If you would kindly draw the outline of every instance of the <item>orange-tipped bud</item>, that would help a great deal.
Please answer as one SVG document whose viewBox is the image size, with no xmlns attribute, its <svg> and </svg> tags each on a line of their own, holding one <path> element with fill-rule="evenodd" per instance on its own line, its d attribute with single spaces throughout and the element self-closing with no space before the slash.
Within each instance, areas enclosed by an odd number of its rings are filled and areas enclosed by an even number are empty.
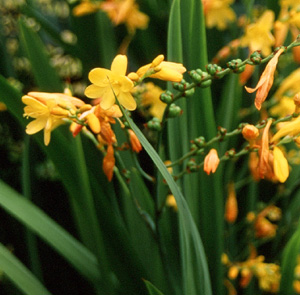
<svg viewBox="0 0 300 295">
<path fill-rule="evenodd" d="M 107 152 L 103 160 L 103 170 L 108 180 L 111 181 L 113 176 L 113 171 L 115 164 L 114 152 L 113 147 L 110 143 L 107 148 Z"/>
<path fill-rule="evenodd" d="M 142 149 L 141 143 L 140 142 L 135 133 L 130 129 L 128 130 L 130 142 L 132 150 L 137 153 L 139 153 Z"/>
<path fill-rule="evenodd" d="M 256 139 L 259 135 L 259 132 L 258 127 L 257 129 L 254 125 L 248 124 L 243 128 L 242 133 L 243 137 L 248 141 L 252 141 Z"/>
<path fill-rule="evenodd" d="M 236 279 L 239 273 L 239 268 L 235 265 L 234 265 L 230 267 L 228 271 L 228 278 L 232 280 Z"/>
<path fill-rule="evenodd" d="M 215 149 L 211 149 L 207 155 L 204 160 L 204 170 L 208 175 L 211 173 L 215 173 L 216 170 L 218 166 L 220 161 L 218 155 L 217 151 Z"/>
<path fill-rule="evenodd" d="M 86 117 L 87 123 L 91 129 L 93 133 L 97 134 L 100 133 L 101 129 L 100 121 L 99 120 L 95 114 L 93 113 L 89 113 Z"/>
<path fill-rule="evenodd" d="M 238 215 L 238 204 L 237 202 L 235 189 L 233 183 L 230 183 L 228 189 L 228 195 L 225 206 L 225 220 L 229 223 L 234 223 Z"/>
</svg>

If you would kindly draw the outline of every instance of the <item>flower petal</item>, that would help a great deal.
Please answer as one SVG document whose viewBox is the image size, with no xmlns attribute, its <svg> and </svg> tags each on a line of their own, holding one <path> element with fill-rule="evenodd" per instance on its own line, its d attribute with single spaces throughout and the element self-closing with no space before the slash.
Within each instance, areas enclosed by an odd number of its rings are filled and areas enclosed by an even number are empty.
<svg viewBox="0 0 300 295">
<path fill-rule="evenodd" d="M 93 85 L 89 85 L 85 90 L 84 94 L 88 97 L 93 99 L 101 97 L 105 91 L 106 87 L 102 87 L 92 84 Z"/>
<path fill-rule="evenodd" d="M 126 92 L 120 92 L 118 99 L 121 105 L 122 105 L 127 109 L 131 111 L 136 109 L 137 105 L 136 102 L 131 94 L 132 93 Z"/>
<path fill-rule="evenodd" d="M 26 133 L 30 135 L 38 132 L 43 129 L 46 125 L 48 118 L 46 117 L 40 117 L 29 123 L 26 127 Z"/>
<path fill-rule="evenodd" d="M 103 81 L 107 81 L 107 77 L 108 79 L 111 75 L 112 74 L 110 70 L 102 68 L 96 68 L 92 70 L 89 73 L 88 77 L 90 81 L 94 84 L 98 85 L 99 86 L 103 86 Z"/>
<path fill-rule="evenodd" d="M 124 76 L 126 75 L 127 67 L 127 63 L 128 63 L 126 55 L 117 55 L 114 59 L 111 66 L 111 71 L 115 74 L 119 75 Z"/>
<path fill-rule="evenodd" d="M 115 102 L 115 96 L 113 91 L 112 90 L 112 89 L 107 88 L 104 90 L 106 90 L 103 94 L 102 99 L 100 103 L 101 108 L 105 109 L 104 110 L 108 109 L 113 106 L 113 105 Z"/>
<path fill-rule="evenodd" d="M 273 151 L 274 157 L 274 172 L 276 176 L 281 183 L 284 183 L 288 177 L 289 175 L 289 167 L 288 162 L 280 148 L 279 148 L 276 146 L 275 146 Z"/>
</svg>

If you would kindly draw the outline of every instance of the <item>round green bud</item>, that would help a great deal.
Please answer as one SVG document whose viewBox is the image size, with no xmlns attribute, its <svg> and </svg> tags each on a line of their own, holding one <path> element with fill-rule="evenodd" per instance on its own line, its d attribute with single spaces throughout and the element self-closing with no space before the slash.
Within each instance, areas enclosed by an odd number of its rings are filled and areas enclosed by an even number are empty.
<svg viewBox="0 0 300 295">
<path fill-rule="evenodd" d="M 212 80 L 210 79 L 208 80 L 202 81 L 200 85 L 201 88 L 205 88 L 210 86 L 212 84 Z"/>
<path fill-rule="evenodd" d="M 190 89 L 185 91 L 184 93 L 185 97 L 187 97 L 191 96 L 195 93 L 195 89 L 193 88 Z"/>
<path fill-rule="evenodd" d="M 173 94 L 169 91 L 167 91 L 163 93 L 160 96 L 160 100 L 163 102 L 167 104 L 170 104 L 173 100 Z"/>
<path fill-rule="evenodd" d="M 174 104 L 171 104 L 168 112 L 168 118 L 172 118 L 177 117 L 182 114 L 182 111 L 180 107 Z"/>
<path fill-rule="evenodd" d="M 161 123 L 159 119 L 155 117 L 151 119 L 146 125 L 147 128 L 154 131 L 161 131 Z"/>
<path fill-rule="evenodd" d="M 259 65 L 261 63 L 262 57 L 260 51 L 257 51 L 253 52 L 250 56 L 250 60 L 254 63 L 252 64 Z"/>
<path fill-rule="evenodd" d="M 197 165 L 194 159 L 190 159 L 187 163 L 187 170 L 190 172 L 196 172 L 198 169 Z"/>
<path fill-rule="evenodd" d="M 181 83 L 176 82 L 172 84 L 173 88 L 181 92 L 184 92 L 185 88 L 185 85 Z"/>
</svg>

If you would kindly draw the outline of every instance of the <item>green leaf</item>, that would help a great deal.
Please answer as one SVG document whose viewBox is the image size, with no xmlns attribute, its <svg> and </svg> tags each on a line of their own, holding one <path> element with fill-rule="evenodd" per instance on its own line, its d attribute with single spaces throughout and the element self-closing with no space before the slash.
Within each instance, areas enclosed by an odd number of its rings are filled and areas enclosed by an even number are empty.
<svg viewBox="0 0 300 295">
<path fill-rule="evenodd" d="M 0 242 L 0 270 L 3 271 L 8 278 L 25 294 L 32 295 L 52 295 L 37 279 L 10 251 L 2 244 Z"/>
<path fill-rule="evenodd" d="M 297 230 L 293 235 L 286 246 L 283 252 L 281 272 L 280 289 L 279 295 L 294 295 L 295 291 L 293 287 L 293 283 L 295 275 L 294 271 L 297 264 L 297 259 L 300 253 L 300 223 Z"/>
<path fill-rule="evenodd" d="M 123 114 L 130 126 L 137 136 L 146 151 L 164 178 L 176 200 L 181 228 L 182 242 L 182 257 L 183 273 L 185 284 L 185 295 L 194 295 L 201 294 L 210 295 L 211 293 L 210 279 L 204 250 L 200 236 L 196 225 L 194 221 L 186 201 L 179 189 L 173 178 L 168 171 L 166 167 L 157 153 L 136 125 L 128 116 L 124 111 Z"/>
<path fill-rule="evenodd" d="M 79 273 L 86 278 L 94 283 L 98 281 L 100 277 L 99 268 L 96 257 L 80 243 L 41 210 L 29 201 L 20 195 L 2 181 L 0 181 L 0 206 L 17 219 L 28 227 L 51 246 L 76 268 Z"/>
<path fill-rule="evenodd" d="M 146 286 L 149 293 L 149 295 L 165 295 L 160 291 L 150 282 L 146 280 L 144 280 L 144 282 Z"/>
<path fill-rule="evenodd" d="M 62 84 L 59 77 L 57 73 L 50 63 L 50 59 L 43 43 L 39 37 L 37 33 L 27 26 L 24 19 L 20 18 L 19 22 L 20 36 L 21 43 L 24 47 L 31 64 L 34 78 L 38 86 L 40 91 L 47 91 L 49 92 L 54 91 L 59 92 L 63 92 Z"/>
</svg>

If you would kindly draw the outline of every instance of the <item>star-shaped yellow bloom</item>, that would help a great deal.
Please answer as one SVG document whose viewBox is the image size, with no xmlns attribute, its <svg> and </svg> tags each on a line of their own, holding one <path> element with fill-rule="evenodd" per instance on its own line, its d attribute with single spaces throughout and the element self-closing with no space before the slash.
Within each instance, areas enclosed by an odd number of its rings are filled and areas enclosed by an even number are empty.
<svg viewBox="0 0 300 295">
<path fill-rule="evenodd" d="M 133 82 L 129 78 L 125 76 L 127 68 L 127 57 L 124 55 L 117 55 L 113 61 L 111 66 L 111 70 L 106 69 L 102 68 L 96 68 L 90 71 L 89 75 L 89 79 L 93 84 L 87 87 L 85 91 L 86 96 L 93 99 L 97 98 L 101 98 L 100 105 L 105 110 L 111 108 L 115 103 L 115 96 L 116 96 L 121 105 L 127 109 L 132 110 L 136 109 L 136 102 L 131 94 L 131 92 L 134 86 Z"/>
<path fill-rule="evenodd" d="M 275 39 L 271 32 L 274 22 L 274 12 L 270 10 L 266 10 L 263 14 L 257 21 L 256 23 L 251 24 L 246 27 L 245 35 L 241 39 L 241 47 L 249 47 L 251 53 L 252 52 L 260 49 L 264 56 L 271 54 L 271 47 L 275 44 Z"/>
<path fill-rule="evenodd" d="M 206 24 L 208 28 L 216 27 L 220 30 L 223 30 L 227 28 L 228 24 L 229 23 L 233 22 L 236 18 L 235 12 L 233 10 L 230 6 L 234 1 L 235 0 L 202 0 L 202 1 L 204 8 L 204 12 L 205 16 Z"/>
<path fill-rule="evenodd" d="M 70 113 L 67 109 L 71 109 L 75 110 L 77 106 L 78 107 L 84 105 L 84 102 L 76 98 L 60 93 L 29 92 L 28 95 L 24 95 L 22 98 L 22 102 L 27 105 L 24 109 L 24 116 L 34 118 L 35 120 L 29 123 L 26 128 L 26 133 L 31 135 L 36 133 L 43 129 L 44 129 L 44 144 L 47 145 L 49 144 L 51 135 L 51 131 L 64 122 L 63 118 L 68 118 Z"/>
</svg>

